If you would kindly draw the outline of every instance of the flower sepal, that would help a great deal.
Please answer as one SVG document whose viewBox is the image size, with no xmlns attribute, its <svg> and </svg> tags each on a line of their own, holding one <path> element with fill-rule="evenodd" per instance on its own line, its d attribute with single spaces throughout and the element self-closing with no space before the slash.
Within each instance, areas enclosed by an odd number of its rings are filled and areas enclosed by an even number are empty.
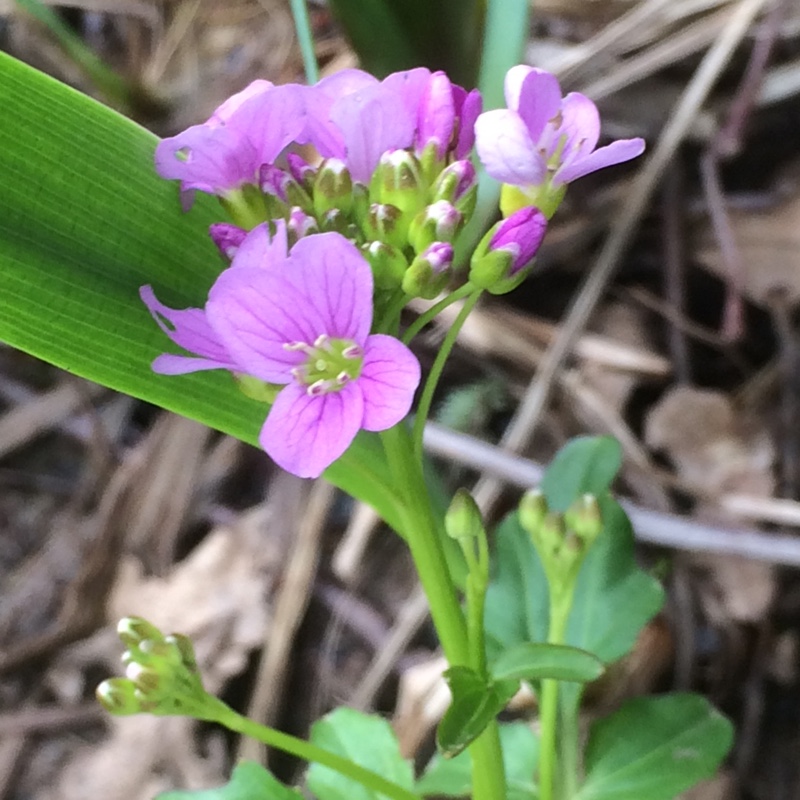
<svg viewBox="0 0 800 800">
<path fill-rule="evenodd" d="M 402 288 L 407 295 L 427 299 L 433 299 L 444 290 L 451 278 L 454 253 L 452 245 L 444 242 L 435 242 L 414 259 L 403 277 Z"/>
<path fill-rule="evenodd" d="M 400 250 L 384 243 L 375 241 L 370 243 L 363 248 L 363 252 L 371 267 L 376 290 L 393 291 L 401 286 L 405 274 L 409 266 L 406 258 Z"/>
</svg>

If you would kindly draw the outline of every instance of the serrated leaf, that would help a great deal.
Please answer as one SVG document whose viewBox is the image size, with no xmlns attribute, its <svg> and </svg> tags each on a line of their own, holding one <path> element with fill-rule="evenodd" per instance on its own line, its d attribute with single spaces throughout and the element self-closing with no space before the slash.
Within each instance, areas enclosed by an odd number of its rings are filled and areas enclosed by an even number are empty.
<svg viewBox="0 0 800 800">
<path fill-rule="evenodd" d="M 566 510 L 574 500 L 587 493 L 592 494 L 599 497 L 607 491 L 620 467 L 622 459 L 622 450 L 617 440 L 609 436 L 584 436 L 572 439 L 557 453 L 544 475 L 541 486 L 551 510 L 562 512 Z"/>
<path fill-rule="evenodd" d="M 312 725 L 310 740 L 313 744 L 344 757 L 411 791 L 414 786 L 413 770 L 411 764 L 401 756 L 397 740 L 389 723 L 381 717 L 365 714 L 349 708 L 338 708 Z M 307 775 L 308 786 L 319 800 L 385 800 L 384 795 L 373 791 L 335 771 L 319 764 L 312 764 Z"/>
<path fill-rule="evenodd" d="M 154 800 L 303 800 L 303 795 L 298 791 L 282 784 L 268 771 L 256 762 L 240 762 L 234 769 L 230 781 L 222 787 L 203 790 L 188 791 L 182 790 L 165 792 L 158 795 Z"/>
<path fill-rule="evenodd" d="M 507 800 L 532 800 L 539 795 L 533 781 L 538 759 L 538 740 L 528 725 L 520 722 L 500 724 L 499 728 L 507 785 Z M 445 758 L 438 754 L 434 755 L 417 785 L 416 789 L 418 793 L 428 796 L 468 797 L 472 792 L 471 757 L 468 750 L 452 758 Z"/>
<path fill-rule="evenodd" d="M 574 647 L 544 643 L 523 642 L 506 649 L 497 656 L 491 666 L 490 671 L 494 680 L 519 680 L 536 681 L 544 679 L 553 679 L 565 681 L 590 682 L 600 677 L 604 671 L 604 664 L 594 654 Z"/>
<path fill-rule="evenodd" d="M 658 697 L 637 698 L 628 702 L 613 715 L 596 723 L 592 728 L 586 752 L 586 779 L 577 796 L 578 800 L 670 800 L 699 781 L 713 775 L 731 746 L 733 735 L 732 724 L 700 696 L 691 694 L 675 694 Z"/>
<path fill-rule="evenodd" d="M 224 265 L 206 232 L 209 224 L 224 217 L 215 199 L 200 195 L 189 215 L 181 212 L 176 185 L 158 178 L 152 164 L 157 138 L 126 118 L 0 52 L 0 104 L 5 122 L 0 128 L 0 173 L 4 187 L 0 195 L 0 340 L 73 373 L 192 418 L 255 445 L 267 408 L 238 391 L 229 375 L 220 371 L 166 378 L 150 370 L 152 358 L 171 347 L 139 299 L 139 286 L 152 283 L 162 301 L 175 307 L 203 306 L 209 288 Z M 397 526 L 396 497 L 376 434 L 361 434 L 347 453 L 326 472 L 327 479 L 376 508 L 390 524 Z"/>
<path fill-rule="evenodd" d="M 464 666 L 456 666 L 444 671 L 443 676 L 451 689 L 452 700 L 437 729 L 437 747 L 444 757 L 450 758 L 461 752 L 482 733 L 488 724 L 502 711 L 518 689 L 519 681 L 511 680 L 488 682 L 472 669 Z"/>
</svg>

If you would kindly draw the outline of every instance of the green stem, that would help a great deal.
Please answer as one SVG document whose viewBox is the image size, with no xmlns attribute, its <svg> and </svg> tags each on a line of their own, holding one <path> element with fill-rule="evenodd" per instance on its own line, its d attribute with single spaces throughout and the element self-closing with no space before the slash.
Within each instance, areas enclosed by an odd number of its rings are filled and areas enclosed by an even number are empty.
<svg viewBox="0 0 800 800">
<path fill-rule="evenodd" d="M 466 283 L 423 313 L 410 325 L 403 335 L 402 340 L 406 345 L 431 321 L 448 306 L 465 297 L 475 290 L 471 283 Z"/>
<path fill-rule="evenodd" d="M 319 79 L 319 70 L 314 50 L 313 39 L 308 13 L 305 0 L 289 0 L 303 59 L 307 83 L 311 85 L 316 83 Z"/>
<path fill-rule="evenodd" d="M 385 333 L 391 335 L 395 335 L 399 326 L 400 316 L 404 307 L 408 302 L 410 297 L 400 288 L 392 297 L 382 315 L 379 323 L 374 330 L 378 333 Z"/>
<path fill-rule="evenodd" d="M 539 800 L 553 800 L 555 795 L 556 751 L 558 727 L 558 704 L 559 684 L 558 680 L 543 680 L 541 686 L 540 713 Z M 564 644 L 567 624 L 572 603 L 573 592 L 571 588 L 568 592 L 551 593 L 550 604 L 550 618 L 548 636 L 548 644 Z"/>
<path fill-rule="evenodd" d="M 373 792 L 379 793 L 393 800 L 420 800 L 418 795 L 386 779 L 379 774 L 363 767 L 346 758 L 290 735 L 259 724 L 237 713 L 221 701 L 211 697 L 214 701 L 214 711 L 205 718 L 223 725 L 231 730 L 248 736 L 269 746 L 274 747 L 308 762 L 321 764 L 355 781 Z"/>
<path fill-rule="evenodd" d="M 473 287 L 456 319 L 448 331 L 433 363 L 417 408 L 412 437 L 415 456 L 421 462 L 423 449 L 422 444 L 424 429 L 429 413 L 436 387 L 450 353 L 454 345 L 461 328 L 483 292 Z"/>
<path fill-rule="evenodd" d="M 467 627 L 442 544 L 444 534 L 442 521 L 437 519 L 430 505 L 429 494 L 423 476 L 421 459 L 414 452 L 412 441 L 403 423 L 380 433 L 397 488 L 398 495 L 404 500 L 402 524 L 404 537 L 407 542 L 430 607 L 431 615 L 448 662 L 452 665 L 470 665 L 473 655 Z M 503 800 L 506 796 L 506 785 L 498 725 L 494 720 L 469 747 L 472 763 L 473 800 Z"/>
</svg>

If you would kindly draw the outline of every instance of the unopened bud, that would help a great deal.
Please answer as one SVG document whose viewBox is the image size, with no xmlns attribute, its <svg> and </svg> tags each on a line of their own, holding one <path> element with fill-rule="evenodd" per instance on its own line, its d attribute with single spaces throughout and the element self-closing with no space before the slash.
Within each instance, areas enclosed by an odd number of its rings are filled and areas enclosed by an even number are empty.
<svg viewBox="0 0 800 800">
<path fill-rule="evenodd" d="M 445 529 L 449 537 L 458 540 L 474 539 L 485 534 L 482 515 L 472 495 L 466 490 L 461 488 L 455 494 L 445 515 Z"/>
<path fill-rule="evenodd" d="M 600 534 L 603 528 L 603 521 L 599 505 L 595 496 L 591 494 L 584 494 L 571 505 L 564 514 L 565 521 L 569 529 L 584 542 L 587 548 L 591 545 Z"/>
<path fill-rule="evenodd" d="M 428 206 L 415 217 L 410 225 L 408 239 L 416 253 L 420 253 L 436 242 L 453 242 L 463 226 L 464 215 L 449 202 L 445 200 L 440 200 Z"/>
<path fill-rule="evenodd" d="M 413 260 L 403 277 L 402 284 L 403 291 L 410 296 L 432 299 L 445 289 L 451 278 L 454 253 L 452 245 L 442 242 L 435 242 Z"/>
<path fill-rule="evenodd" d="M 130 680 L 123 678 L 113 678 L 104 681 L 96 688 L 96 698 L 106 710 L 114 715 L 121 716 L 132 715 L 141 712 L 141 705 L 136 696 L 136 688 Z"/>
<path fill-rule="evenodd" d="M 518 507 L 518 511 L 520 524 L 525 531 L 531 536 L 538 530 L 547 515 L 549 510 L 547 502 L 543 492 L 538 489 L 532 489 L 525 492 L 521 499 Z"/>
<path fill-rule="evenodd" d="M 370 183 L 370 197 L 373 202 L 394 206 L 410 218 L 414 217 L 427 203 L 427 185 L 422 177 L 418 161 L 412 154 L 404 150 L 391 150 L 382 155 Z"/>
<path fill-rule="evenodd" d="M 364 226 L 364 232 L 368 240 L 378 241 L 403 249 L 407 242 L 408 225 L 402 212 L 396 207 L 392 205 L 372 203 L 369 208 Z"/>
<path fill-rule="evenodd" d="M 117 633 L 120 639 L 125 646 L 130 649 L 138 649 L 142 642 L 147 641 L 158 641 L 163 639 L 163 635 L 159 629 L 147 621 L 138 617 L 125 617 L 118 622 L 117 629 Z"/>
<path fill-rule="evenodd" d="M 399 249 L 378 241 L 374 241 L 368 244 L 363 250 L 365 256 L 371 267 L 376 288 L 382 290 L 393 290 L 399 288 L 402 283 L 405 273 L 408 268 L 408 263 L 406 258 Z"/>
<path fill-rule="evenodd" d="M 319 232 L 319 226 L 315 217 L 308 214 L 299 206 L 295 206 L 290 211 L 286 225 L 288 241 L 290 245 L 295 243 L 300 239 L 308 235 Z"/>
<path fill-rule="evenodd" d="M 247 231 L 235 225 L 227 223 L 215 223 L 209 226 L 209 233 L 212 240 L 226 260 L 231 261 L 237 252 L 239 247 L 247 235 Z"/>
<path fill-rule="evenodd" d="M 336 158 L 330 158 L 322 162 L 317 171 L 313 187 L 313 201 L 315 213 L 320 217 L 332 209 L 337 209 L 346 215 L 350 213 L 353 203 L 353 183 L 349 170 L 344 162 Z"/>
<path fill-rule="evenodd" d="M 477 198 L 477 181 L 475 168 L 469 160 L 462 160 L 452 163 L 441 172 L 432 188 L 432 197 L 434 201 L 445 200 L 454 205 L 468 219 L 474 211 Z"/>
</svg>

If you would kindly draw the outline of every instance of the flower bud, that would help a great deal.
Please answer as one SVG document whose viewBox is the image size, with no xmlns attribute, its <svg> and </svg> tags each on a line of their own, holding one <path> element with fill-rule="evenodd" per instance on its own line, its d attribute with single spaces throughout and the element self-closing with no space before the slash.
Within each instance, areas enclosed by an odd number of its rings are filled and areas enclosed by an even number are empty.
<svg viewBox="0 0 800 800">
<path fill-rule="evenodd" d="M 247 234 L 247 231 L 235 225 L 227 223 L 215 223 L 210 225 L 209 230 L 210 237 L 221 253 L 226 260 L 231 261 L 235 255 Z"/>
<path fill-rule="evenodd" d="M 308 214 L 299 206 L 295 206 L 290 210 L 286 226 L 288 241 L 291 246 L 304 236 L 319 232 L 319 226 L 316 218 Z"/>
<path fill-rule="evenodd" d="M 96 688 L 96 697 L 103 707 L 109 712 L 118 716 L 124 716 L 136 714 L 142 710 L 140 702 L 136 695 L 136 688 L 130 680 L 123 678 L 114 678 L 105 680 Z"/>
<path fill-rule="evenodd" d="M 261 190 L 268 196 L 276 198 L 288 206 L 299 206 L 310 213 L 313 205 L 310 195 L 302 185 L 288 172 L 279 168 L 272 164 L 265 164 L 260 168 L 259 177 Z"/>
<path fill-rule="evenodd" d="M 372 269 L 375 287 L 380 290 L 394 290 L 400 287 L 408 266 L 408 262 L 400 250 L 382 242 L 374 241 L 364 247 L 363 252 Z"/>
<path fill-rule="evenodd" d="M 449 537 L 458 540 L 467 540 L 485 536 L 485 532 L 481 513 L 472 495 L 466 489 L 458 489 L 445 515 L 445 529 Z"/>
<path fill-rule="evenodd" d="M 568 527 L 584 544 L 588 548 L 600 534 L 603 528 L 603 521 L 599 505 L 595 496 L 591 494 L 584 494 L 572 503 L 563 516 Z"/>
<path fill-rule="evenodd" d="M 316 171 L 304 158 L 296 153 L 289 152 L 286 156 L 286 160 L 290 173 L 296 182 L 310 195 L 312 190 L 314 178 Z"/>
<path fill-rule="evenodd" d="M 431 194 L 434 201 L 445 200 L 455 205 L 466 217 L 470 217 L 474 211 L 477 197 L 477 181 L 475 168 L 469 160 L 461 160 L 451 164 L 441 172 L 433 186 Z"/>
<path fill-rule="evenodd" d="M 138 617 L 125 617 L 120 620 L 117 626 L 117 633 L 120 639 L 125 646 L 130 649 L 138 648 L 145 640 L 158 641 L 163 639 L 163 635 L 158 628 L 142 618 Z"/>
<path fill-rule="evenodd" d="M 404 150 L 391 150 L 383 154 L 370 182 L 370 197 L 373 202 L 392 205 L 410 219 L 423 209 L 427 201 L 427 185 L 422 177 L 417 159 L 410 153 Z"/>
<path fill-rule="evenodd" d="M 520 501 L 518 509 L 519 520 L 522 527 L 531 537 L 538 530 L 548 513 L 548 505 L 543 492 L 539 489 L 532 489 L 525 492 Z"/>
<path fill-rule="evenodd" d="M 476 249 L 471 260 L 469 278 L 473 284 L 494 294 L 502 294 L 516 287 L 526 276 L 546 231 L 547 223 L 543 214 L 536 207 L 527 207 L 518 211 L 508 218 L 496 224 L 483 238 Z"/>
<path fill-rule="evenodd" d="M 407 243 L 408 225 L 401 211 L 392 205 L 373 203 L 369 207 L 363 227 L 366 238 L 372 241 L 379 241 L 401 249 L 405 247 Z"/>
<path fill-rule="evenodd" d="M 453 242 L 460 231 L 464 221 L 464 216 L 449 202 L 445 200 L 440 200 L 428 206 L 414 218 L 410 225 L 408 237 L 409 241 L 417 254 L 430 247 L 434 242 Z"/>
<path fill-rule="evenodd" d="M 345 215 L 349 214 L 353 204 L 353 182 L 349 171 L 344 162 L 336 158 L 329 158 L 322 162 L 317 171 L 314 181 L 312 194 L 315 213 L 320 217 L 332 209 L 338 209 Z"/>
<path fill-rule="evenodd" d="M 435 242 L 414 259 L 403 277 L 402 286 L 404 292 L 413 297 L 421 297 L 427 299 L 433 299 L 446 287 L 450 280 L 454 255 L 453 247 L 449 243 Z"/>
</svg>

